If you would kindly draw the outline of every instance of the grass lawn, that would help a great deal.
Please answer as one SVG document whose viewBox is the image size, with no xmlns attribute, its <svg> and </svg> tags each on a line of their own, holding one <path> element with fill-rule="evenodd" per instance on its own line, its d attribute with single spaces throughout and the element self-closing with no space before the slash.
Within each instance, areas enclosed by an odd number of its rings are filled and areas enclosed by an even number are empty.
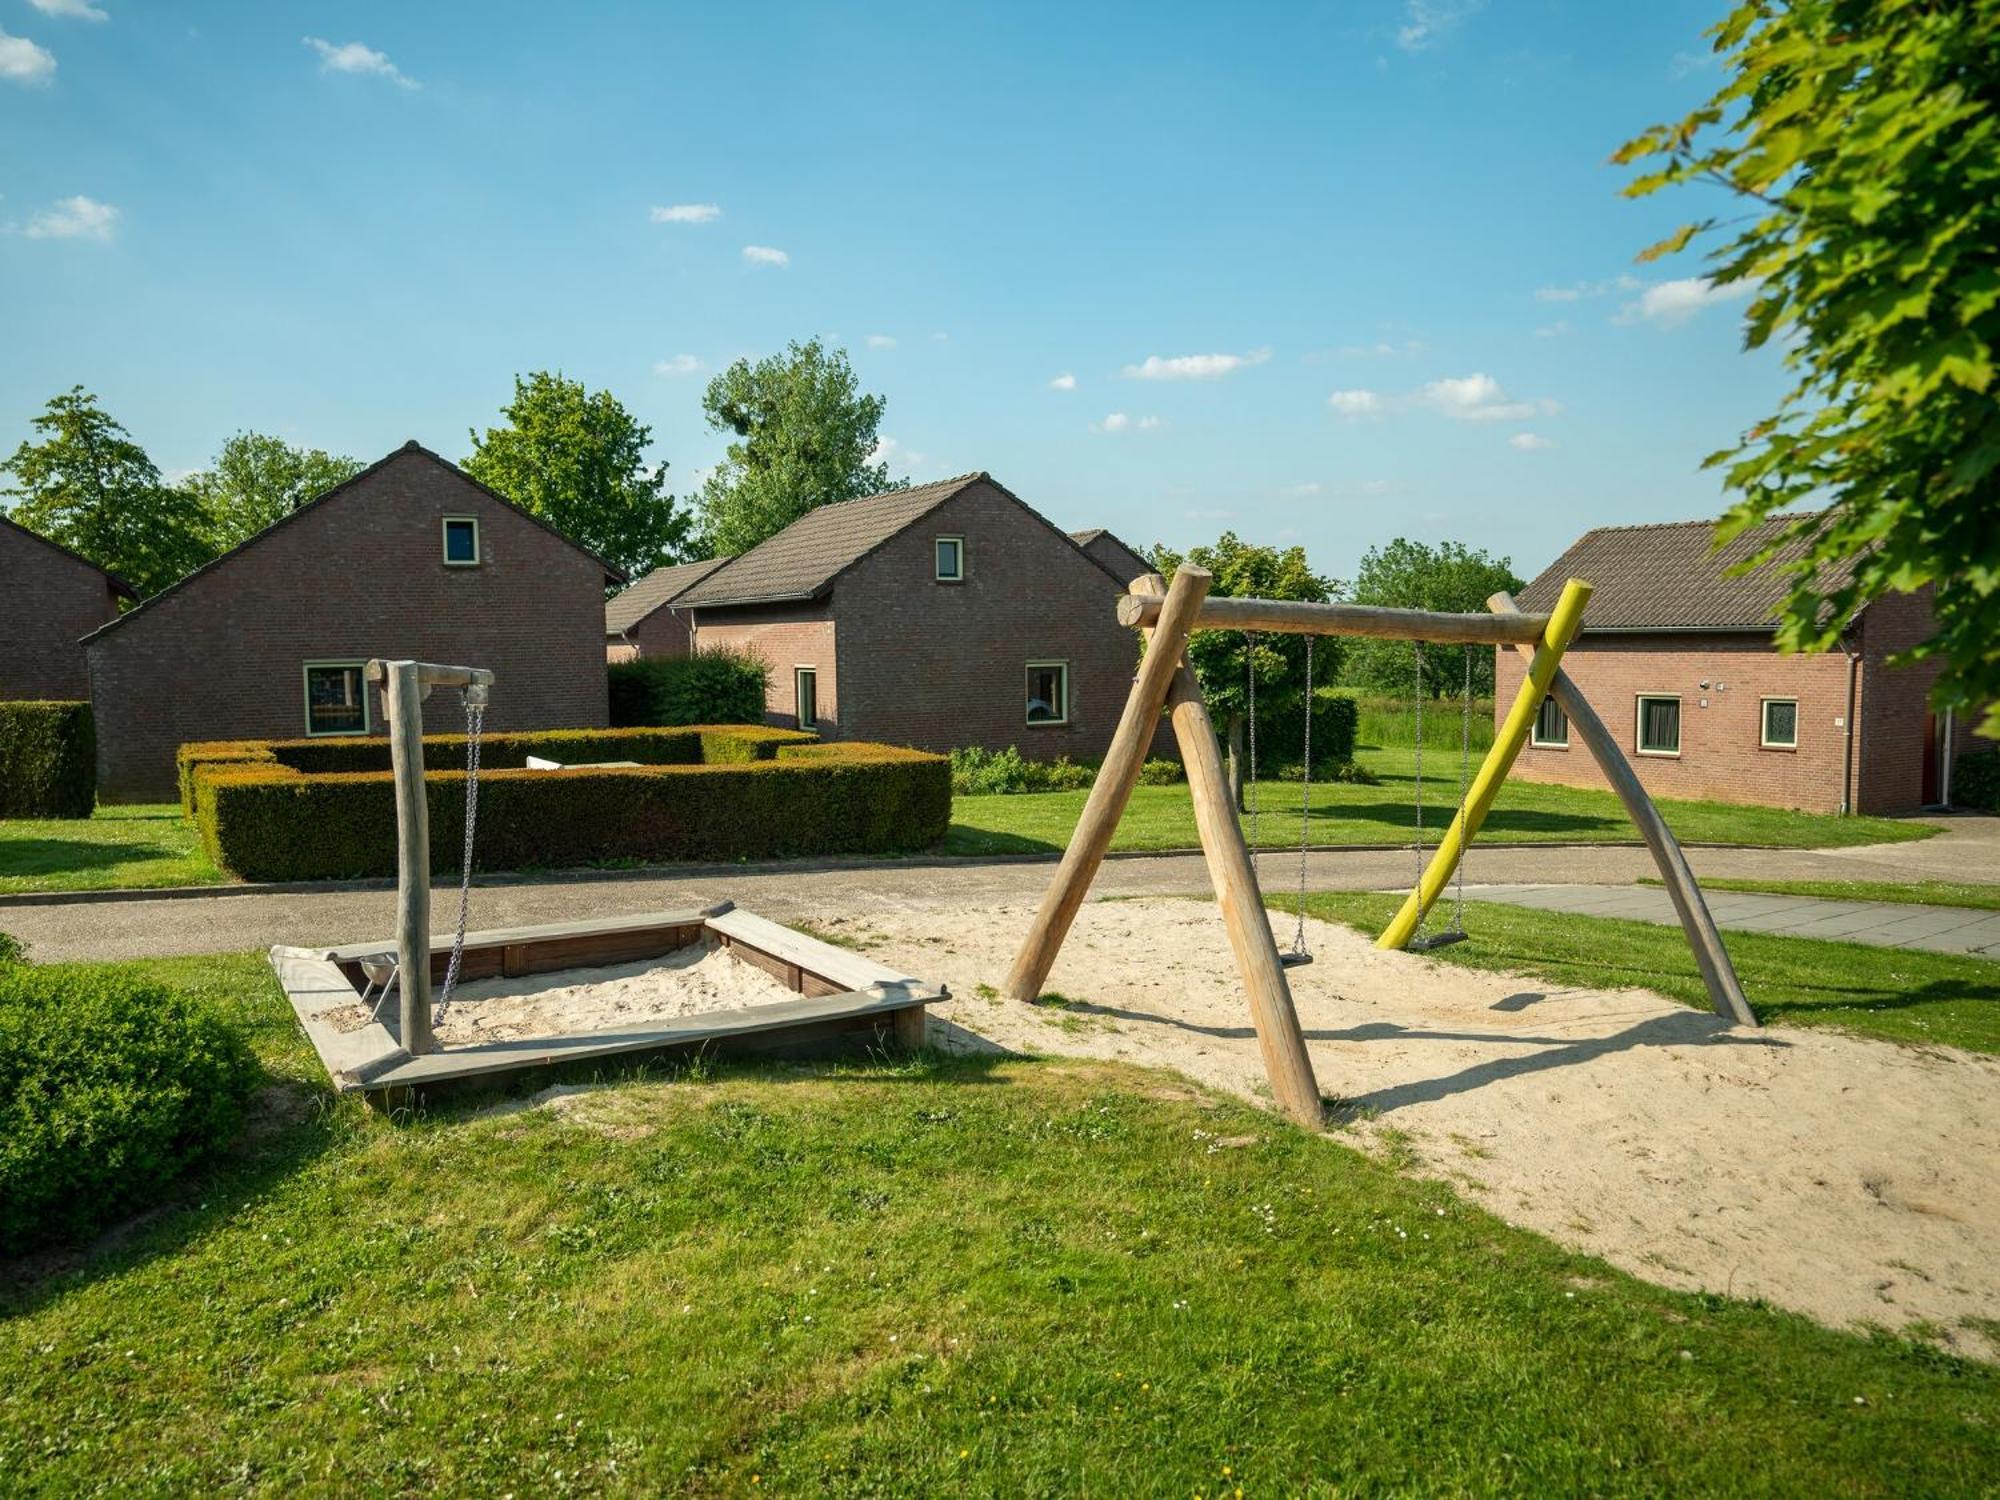
<svg viewBox="0 0 2000 1500">
<path fill-rule="evenodd" d="M 1808 814 L 1778 809 L 1698 802 L 1661 801 L 1667 822 L 1684 842 L 1817 848 L 1913 840 L 1932 836 L 1936 828 L 1912 821 Z M 1312 840 L 1324 844 L 1407 844 L 1415 821 L 1415 757 L 1407 748 L 1363 748 L 1356 757 L 1380 778 L 1381 785 L 1324 784 L 1312 788 Z M 1637 833 L 1613 792 L 1509 781 L 1478 838 L 1489 843 L 1636 841 Z M 955 798 L 946 852 L 967 855 L 1058 851 L 1064 846 L 1088 794 L 1080 792 Z M 1197 841 L 1186 787 L 1136 787 L 1112 848 L 1130 850 L 1188 848 Z M 1260 783 L 1263 811 L 1259 842 L 1267 849 L 1297 844 L 1300 786 L 1296 783 Z M 1456 746 L 1441 759 L 1427 757 L 1424 794 L 1426 830 L 1442 830 L 1455 807 L 1457 789 Z"/>
<path fill-rule="evenodd" d="M 2000 885 L 1934 881 L 1900 882 L 1872 881 L 1794 881 L 1703 877 L 1700 882 L 1704 890 L 1755 892 L 1850 901 L 1869 901 L 1902 904 L 1927 904 L 1985 910 L 2000 910 Z M 1657 878 L 1644 876 L 1638 884 L 1661 885 Z"/>
<path fill-rule="evenodd" d="M 152 888 L 223 883 L 228 878 L 209 861 L 192 826 L 183 818 L 179 804 L 101 806 L 90 820 L 0 820 L 0 893 L 143 887 Z"/>
<path fill-rule="evenodd" d="M 1939 1044 L 1992 1054 L 2000 1053 L 2000 963 L 1971 957 L 1748 932 L 1724 932 L 1724 940 L 1751 1004 L 1762 1021 L 1805 1026 L 1825 1025 L 1902 1043 Z M 1439 950 L 1431 956 L 1445 962 L 1536 977 L 1555 984 L 1600 988 L 1643 987 L 1707 1010 L 1708 996 L 1679 926 L 1549 913 L 1469 900 L 1465 912 L 1470 941 Z M 1400 904 L 1401 897 L 1368 893 L 1317 893 L 1307 896 L 1308 913 L 1377 934 Z M 1292 903 L 1279 897 L 1271 906 L 1290 911 Z"/>
<path fill-rule="evenodd" d="M 236 1161 L 87 1259 L 0 1274 L 0 1489 L 12 1493 L 696 1493 L 945 1494 L 1659 1493 L 1972 1494 L 2000 1473 L 2000 1373 L 1898 1338 L 1837 1333 L 1757 1304 L 1662 1291 L 1566 1251 L 1360 1154 L 1159 1074 L 1094 1063 L 922 1059 L 701 1070 L 571 1097 L 566 1111 L 448 1112 L 395 1128 L 330 1099 L 256 955 L 138 965 L 204 986 L 243 1017 L 279 1083 Z"/>
</svg>

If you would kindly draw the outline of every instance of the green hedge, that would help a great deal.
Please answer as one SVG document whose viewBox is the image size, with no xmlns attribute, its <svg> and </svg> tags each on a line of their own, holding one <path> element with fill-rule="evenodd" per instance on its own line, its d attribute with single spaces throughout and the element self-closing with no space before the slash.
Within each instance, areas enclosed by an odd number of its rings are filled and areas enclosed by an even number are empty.
<svg viewBox="0 0 2000 1500">
<path fill-rule="evenodd" d="M 89 818 L 93 813 L 96 781 L 94 720 L 89 702 L 20 700 L 0 702 L 0 817 Z"/>
<path fill-rule="evenodd" d="M 1335 687 L 1315 688 L 1312 734 L 1313 774 L 1330 776 L 1354 758 L 1359 714 L 1357 703 L 1351 695 Z M 1296 770 L 1302 763 L 1304 714 L 1296 703 L 1268 711 L 1260 704 L 1258 719 L 1259 774 L 1280 774 L 1287 769 Z"/>
<path fill-rule="evenodd" d="M 677 730 L 636 729 L 500 736 L 494 751 L 517 767 L 528 752 L 559 760 L 641 760 L 639 769 L 511 770 L 484 755 L 474 865 L 483 871 L 620 862 L 704 861 L 851 853 L 887 853 L 925 847 L 942 839 L 950 819 L 950 770 L 943 756 L 869 743 L 824 743 L 799 732 L 746 726 L 703 726 Z M 246 755 L 243 742 L 183 746 L 182 767 L 203 845 L 218 865 L 247 880 L 284 880 L 378 876 L 394 873 L 396 842 L 392 786 L 385 768 L 306 773 L 287 761 L 314 760 L 325 741 L 265 743 L 261 758 Z M 433 872 L 456 871 L 463 834 L 464 771 L 439 768 L 426 773 Z M 426 738 L 426 764 L 462 766 L 463 736 Z M 345 742 L 358 757 L 363 742 Z"/>
<path fill-rule="evenodd" d="M 1990 812 L 2000 812 L 2000 749 L 1983 749 L 1959 755 L 1952 767 L 1952 799 L 1956 806 Z"/>
<path fill-rule="evenodd" d="M 610 722 L 615 726 L 671 726 L 732 723 L 761 724 L 764 718 L 769 667 L 762 657 L 747 650 L 724 647 L 703 648 L 686 658 L 642 658 L 609 666 Z"/>
<path fill-rule="evenodd" d="M 1072 760 L 1065 755 L 1052 761 L 1033 760 L 1022 756 L 1016 746 L 995 752 L 979 747 L 963 747 L 950 751 L 954 795 L 1005 795 L 1079 790 L 1092 787 L 1102 763 L 1094 759 Z M 1144 761 L 1136 778 L 1139 785 L 1158 786 L 1179 784 L 1185 780 L 1185 769 L 1178 761 L 1157 758 Z"/>
<path fill-rule="evenodd" d="M 260 1072 L 238 1035 L 198 1001 L 166 987 L 82 969 L 0 966 L 0 1253 L 13 1254 L 37 1245 L 78 1238 L 158 1200 L 180 1174 L 226 1146 L 241 1125 L 245 1101 Z"/>
</svg>

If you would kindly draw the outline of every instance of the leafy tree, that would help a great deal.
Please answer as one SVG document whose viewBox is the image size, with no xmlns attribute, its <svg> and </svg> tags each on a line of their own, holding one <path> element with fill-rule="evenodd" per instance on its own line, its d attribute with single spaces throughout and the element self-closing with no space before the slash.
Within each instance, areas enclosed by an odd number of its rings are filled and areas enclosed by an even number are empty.
<svg viewBox="0 0 2000 1500">
<path fill-rule="evenodd" d="M 209 469 L 190 477 L 184 484 L 208 518 L 209 540 L 218 552 L 233 547 L 296 511 L 299 507 L 350 478 L 364 466 L 359 460 L 294 446 L 277 437 L 241 431 L 226 441 Z"/>
<path fill-rule="evenodd" d="M 12 478 L 5 493 L 16 498 L 10 518 L 122 576 L 143 598 L 168 586 L 213 557 L 202 512 L 190 494 L 165 484 L 149 456 L 82 386 L 52 398 L 32 424 L 43 440 L 21 443 L 0 470 Z"/>
<path fill-rule="evenodd" d="M 1934 585 L 1938 634 L 1910 655 L 1944 657 L 1937 703 L 1963 710 L 1985 705 L 1984 733 L 2000 734 L 2000 415 L 1995 388 L 1995 344 L 2000 341 L 2000 0 L 1744 0 L 1711 32 L 1730 76 L 1713 98 L 1677 124 L 1651 127 L 1614 158 L 1655 166 L 1625 189 L 1634 198 L 1689 181 L 1721 186 L 1749 206 L 1747 219 L 1693 221 L 1641 256 L 1667 255 L 1718 229 L 1732 234 L 1710 252 L 1712 283 L 1755 287 L 1745 320 L 1750 348 L 1778 340 L 1797 380 L 1774 413 L 1709 460 L 1740 498 L 1717 529 L 1724 540 L 1802 499 L 1826 504 L 1825 514 L 1803 516 L 1763 553 L 1802 538 L 1777 636 L 1784 650 L 1831 648 L 1855 609 L 1885 593 Z"/>
<path fill-rule="evenodd" d="M 1243 804 L 1244 745 L 1249 703 L 1249 675 L 1254 662 L 1258 711 L 1301 724 L 1304 708 L 1306 637 L 1294 634 L 1266 633 L 1253 637 L 1242 631 L 1208 630 L 1193 632 L 1186 654 L 1211 712 L 1225 721 L 1230 787 L 1240 809 Z M 1160 575 L 1169 579 L 1184 561 L 1213 573 L 1210 595 L 1326 602 L 1335 597 L 1341 585 L 1312 571 L 1302 547 L 1276 548 L 1247 542 L 1227 531 L 1213 544 L 1195 546 L 1183 555 L 1160 543 L 1151 548 L 1150 559 Z M 1337 679 L 1344 642 L 1333 636 L 1314 640 L 1314 679 L 1321 686 Z"/>
<path fill-rule="evenodd" d="M 1357 572 L 1351 598 L 1359 604 L 1483 614 L 1486 600 L 1495 591 L 1520 589 L 1524 582 L 1513 572 L 1510 561 L 1453 541 L 1431 545 L 1401 538 L 1366 552 Z M 1464 687 L 1466 647 L 1428 642 L 1415 649 L 1406 641 L 1366 639 L 1357 641 L 1349 657 L 1348 681 L 1380 692 L 1407 696 L 1416 686 L 1415 650 L 1422 652 L 1424 689 L 1432 697 L 1460 694 Z M 1472 690 L 1476 696 L 1491 695 L 1495 679 L 1492 648 L 1471 648 Z"/>
<path fill-rule="evenodd" d="M 738 555 L 821 505 L 906 486 L 907 479 L 891 480 L 886 464 L 874 461 L 885 400 L 862 392 L 844 350 L 827 351 L 815 338 L 757 362 L 738 360 L 712 380 L 702 402 L 712 429 L 735 434 L 723 460 L 708 476 L 699 499 L 710 555 Z"/>
<path fill-rule="evenodd" d="M 690 557 L 690 515 L 666 489 L 666 464 L 649 465 L 644 456 L 652 430 L 635 419 L 609 391 L 592 392 L 557 373 L 540 371 L 515 379 L 513 400 L 502 411 L 508 425 L 470 434 L 475 449 L 462 465 L 472 476 L 636 578 L 658 566 Z"/>
</svg>

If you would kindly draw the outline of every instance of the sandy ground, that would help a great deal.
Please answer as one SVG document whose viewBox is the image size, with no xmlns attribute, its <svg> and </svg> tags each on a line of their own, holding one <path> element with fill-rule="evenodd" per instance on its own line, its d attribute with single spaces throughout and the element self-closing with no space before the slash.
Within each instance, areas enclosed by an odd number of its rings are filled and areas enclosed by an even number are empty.
<svg viewBox="0 0 2000 1500">
<path fill-rule="evenodd" d="M 547 1036 L 652 1024 L 690 1014 L 797 999 L 796 994 L 775 978 L 719 948 L 695 945 L 662 957 L 624 965 L 468 982 L 457 988 L 435 1033 L 445 1048 L 527 1036 Z M 367 1020 L 367 1012 L 357 1004 L 354 1009 L 357 1025 Z"/>
<path fill-rule="evenodd" d="M 1944 1049 L 1921 1050 L 1805 1029 L 1738 1030 L 1650 993 L 1547 989 L 1537 982 L 1451 968 L 1434 959 L 1379 951 L 1351 930 L 1309 923 L 1317 963 L 1289 973 L 1322 1091 L 1339 1099 L 1346 1139 L 1414 1154 L 1419 1171 L 1449 1179 L 1493 1212 L 1660 1284 L 1764 1299 L 1832 1324 L 1931 1325 L 1957 1350 L 1993 1359 L 2000 1316 L 2000 1060 Z M 1176 1069 L 1202 1082 L 1268 1103 L 1269 1097 L 1219 917 L 1211 904 L 1166 898 L 1085 905 L 1048 983 L 1069 1007 L 1023 1006 L 995 994 L 1032 908 L 914 905 L 902 898 L 815 917 L 915 975 L 948 983 L 956 999 L 933 1010 L 965 1044 L 1118 1059 Z"/>
</svg>

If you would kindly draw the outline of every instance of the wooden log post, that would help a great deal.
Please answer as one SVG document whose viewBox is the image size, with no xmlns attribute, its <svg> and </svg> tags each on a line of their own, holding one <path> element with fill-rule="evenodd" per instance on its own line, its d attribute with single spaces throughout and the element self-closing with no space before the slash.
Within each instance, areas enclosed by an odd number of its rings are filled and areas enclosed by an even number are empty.
<svg viewBox="0 0 2000 1500">
<path fill-rule="evenodd" d="M 1405 947 L 1448 882 L 1472 837 L 1477 833 L 1528 736 L 1540 703 L 1578 626 L 1593 588 L 1581 580 L 1569 579 L 1533 653 L 1528 673 L 1451 823 L 1419 881 L 1377 941 L 1377 948 L 1398 949 Z"/>
<path fill-rule="evenodd" d="M 1614 736 L 1568 674 L 1558 668 L 1548 689 L 1582 743 L 1588 748 L 1647 845 L 1673 903 L 1717 1014 L 1740 1025 L 1759 1026 L 1687 858 Z M 1511 595 L 1501 591 L 1488 598 L 1489 608 L 1504 616 L 1517 612 Z M 1526 656 L 1531 648 L 1516 646 Z"/>
<path fill-rule="evenodd" d="M 397 930 L 400 1008 L 400 1043 L 412 1057 L 437 1051 L 431 1020 L 430 945 L 430 874 L 427 795 L 425 786 L 422 738 L 422 704 L 427 692 L 417 661 L 386 662 L 385 703 L 388 714 L 398 838 Z"/>
<path fill-rule="evenodd" d="M 1207 570 L 1183 564 L 1168 589 L 1151 644 L 1141 662 L 1117 728 L 1052 883 L 1044 897 L 1005 980 L 1004 992 L 1017 1000 L 1031 1001 L 1038 997 L 1052 965 L 1108 849 L 1155 734 L 1190 631 L 1213 578 Z"/>
</svg>

